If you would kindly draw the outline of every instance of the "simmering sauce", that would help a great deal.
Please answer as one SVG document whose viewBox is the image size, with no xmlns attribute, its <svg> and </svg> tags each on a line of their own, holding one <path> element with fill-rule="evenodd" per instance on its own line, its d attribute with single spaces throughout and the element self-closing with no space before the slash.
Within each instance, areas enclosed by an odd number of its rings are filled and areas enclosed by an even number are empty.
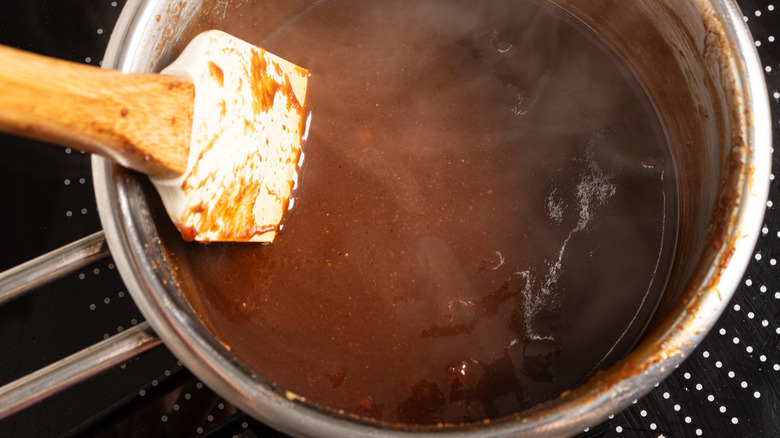
<svg viewBox="0 0 780 438">
<path fill-rule="evenodd" d="M 383 421 L 422 424 L 467 422 L 506 416 L 550 399 L 618 360 L 639 338 L 663 291 L 676 236 L 677 200 L 674 169 L 662 126 L 642 88 L 630 72 L 590 31 L 554 8 L 533 1 L 473 0 L 380 1 L 332 0 L 298 12 L 252 42 L 311 71 L 307 101 L 311 116 L 298 190 L 274 244 L 184 244 L 173 230 L 164 236 L 189 299 L 207 327 L 263 379 L 323 406 Z"/>
</svg>

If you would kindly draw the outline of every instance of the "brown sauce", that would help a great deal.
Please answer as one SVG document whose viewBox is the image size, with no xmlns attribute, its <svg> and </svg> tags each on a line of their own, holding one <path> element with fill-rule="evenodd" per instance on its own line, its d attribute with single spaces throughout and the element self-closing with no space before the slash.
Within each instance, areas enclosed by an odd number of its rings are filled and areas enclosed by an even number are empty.
<svg viewBox="0 0 780 438">
<path fill-rule="evenodd" d="M 624 355 L 641 334 L 663 291 L 676 236 L 677 202 L 674 168 L 660 122 L 642 89 L 631 74 L 592 33 L 555 9 L 532 1 L 429 0 L 424 2 L 333 0 L 296 14 L 251 42 L 310 70 L 308 102 L 311 121 L 299 189 L 274 244 L 183 244 L 174 232 L 164 238 L 179 267 L 180 281 L 205 324 L 241 359 L 266 380 L 323 406 L 384 421 L 421 424 L 466 422 L 504 416 L 539 404 L 580 383 Z"/>
</svg>

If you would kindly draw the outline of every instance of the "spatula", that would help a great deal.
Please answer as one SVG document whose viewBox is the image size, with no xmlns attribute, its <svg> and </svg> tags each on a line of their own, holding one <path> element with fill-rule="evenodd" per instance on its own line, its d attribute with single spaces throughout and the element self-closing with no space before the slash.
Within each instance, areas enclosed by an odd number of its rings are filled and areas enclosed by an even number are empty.
<svg viewBox="0 0 780 438">
<path fill-rule="evenodd" d="M 296 178 L 305 126 L 304 107 L 308 75 L 306 70 L 259 48 L 219 31 L 207 31 L 193 39 L 177 60 L 159 74 L 124 73 L 50 58 L 0 46 L 0 131 L 101 155 L 149 176 L 159 193 L 167 212 L 186 240 L 209 241 L 272 241 L 280 227 Z"/>
</svg>

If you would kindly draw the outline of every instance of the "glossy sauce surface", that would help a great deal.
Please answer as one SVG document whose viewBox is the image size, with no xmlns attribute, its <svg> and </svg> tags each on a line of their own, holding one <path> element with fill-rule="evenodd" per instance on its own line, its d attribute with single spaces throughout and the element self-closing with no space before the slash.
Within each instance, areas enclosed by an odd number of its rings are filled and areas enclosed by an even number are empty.
<svg viewBox="0 0 780 438">
<path fill-rule="evenodd" d="M 675 240 L 677 203 L 674 170 L 662 129 L 649 101 L 631 74 L 594 36 L 557 10 L 529 1 L 333 1 L 317 3 L 252 42 L 311 71 L 307 100 L 311 118 L 299 189 L 274 244 L 183 244 L 173 232 L 163 237 L 179 268 L 179 279 L 198 315 L 234 353 L 266 380 L 324 406 L 384 421 L 422 424 L 467 422 L 504 416 L 548 400 L 617 360 L 639 337 L 663 289 Z"/>
</svg>

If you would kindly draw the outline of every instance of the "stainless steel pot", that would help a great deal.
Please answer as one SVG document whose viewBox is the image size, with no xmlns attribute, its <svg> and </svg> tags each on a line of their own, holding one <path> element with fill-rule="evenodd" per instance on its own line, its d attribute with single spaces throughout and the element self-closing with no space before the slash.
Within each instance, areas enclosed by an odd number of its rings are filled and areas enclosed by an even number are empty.
<svg viewBox="0 0 780 438">
<path fill-rule="evenodd" d="M 681 226 L 670 284 L 658 312 L 643 339 L 629 355 L 582 386 L 533 409 L 486 424 L 436 429 L 451 436 L 559 436 L 578 432 L 618 412 L 652 389 L 689 355 L 723 312 L 744 272 L 760 230 L 767 198 L 771 158 L 771 131 L 766 87 L 755 47 L 738 9 L 733 0 L 549 0 L 597 31 L 633 69 L 645 85 L 665 124 L 679 170 Z M 129 291 L 159 336 L 192 372 L 218 393 L 258 419 L 290 434 L 313 436 L 390 436 L 429 432 L 426 428 L 389 428 L 333 412 L 277 390 L 234 357 L 199 321 L 176 284 L 174 269 L 159 238 L 139 176 L 96 156 L 92 161 L 97 202 L 110 249 Z M 236 1 L 129 0 L 112 35 L 102 66 L 129 71 L 155 71 L 168 64 L 191 36 L 207 28 L 220 27 L 220 17 L 238 11 Z"/>
</svg>

